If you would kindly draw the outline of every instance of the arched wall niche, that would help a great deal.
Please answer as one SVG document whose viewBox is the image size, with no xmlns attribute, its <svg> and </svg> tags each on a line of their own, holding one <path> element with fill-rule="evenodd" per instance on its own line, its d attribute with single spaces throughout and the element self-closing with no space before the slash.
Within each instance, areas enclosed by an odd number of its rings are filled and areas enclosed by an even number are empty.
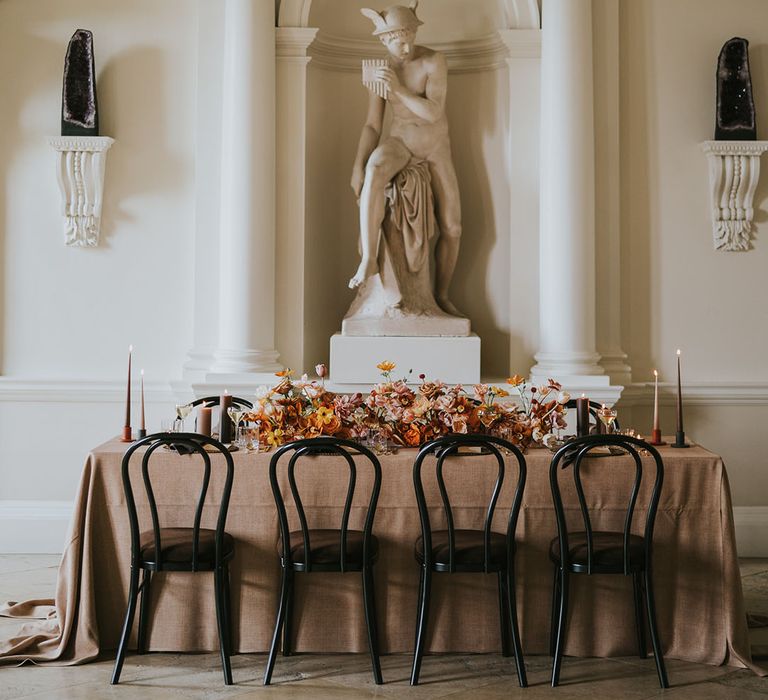
<svg viewBox="0 0 768 700">
<path fill-rule="evenodd" d="M 498 17 L 498 21 L 494 22 L 489 31 L 500 28 L 509 29 L 540 29 L 540 0 L 442 0 L 440 11 L 436 6 L 425 16 L 432 20 L 433 13 L 442 16 L 450 14 L 474 23 L 479 16 L 483 22 L 489 16 Z M 351 3 L 340 3 L 336 0 L 283 0 L 278 0 L 277 23 L 279 27 L 301 27 L 318 26 L 336 18 L 340 6 L 346 8 Z M 359 7 L 363 7 L 380 4 L 371 2 L 358 2 Z M 420 14 L 429 3 L 423 0 L 420 6 Z M 359 33 L 364 23 L 353 22 Z M 368 36 L 367 32 L 362 32 L 361 36 Z M 354 36 L 354 31 L 348 34 Z"/>
<path fill-rule="evenodd" d="M 537 317 L 538 131 L 539 9 L 536 0 L 420 0 L 418 14 L 423 23 L 417 40 L 445 53 L 449 67 L 448 112 L 454 161 L 460 186 L 464 243 L 452 286 L 452 296 L 482 339 L 482 373 L 485 378 L 507 377 L 510 370 L 526 371 L 536 348 Z M 289 365 L 307 368 L 328 360 L 330 336 L 340 329 L 341 321 L 353 297 L 346 285 L 357 264 L 358 211 L 349 181 L 360 131 L 365 120 L 367 93 L 360 80 L 360 58 L 384 55 L 380 42 L 371 36 L 371 23 L 358 11 L 364 6 L 383 7 L 394 3 L 390 0 L 282 0 L 278 14 L 278 40 L 310 29 L 317 32 L 305 55 L 311 58 L 306 70 L 304 221 L 302 252 L 278 262 L 279 269 L 301 271 L 303 322 L 278 317 L 278 335 L 292 340 L 279 350 Z M 516 308 L 515 299 L 528 299 L 524 308 Z M 293 354 L 298 338 L 302 349 Z M 413 372 L 430 371 L 428 365 Z"/>
</svg>

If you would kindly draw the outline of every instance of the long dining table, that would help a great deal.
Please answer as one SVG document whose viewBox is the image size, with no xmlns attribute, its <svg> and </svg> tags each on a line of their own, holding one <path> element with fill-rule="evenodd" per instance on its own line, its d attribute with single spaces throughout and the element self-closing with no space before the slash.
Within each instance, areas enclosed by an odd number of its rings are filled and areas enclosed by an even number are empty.
<svg viewBox="0 0 768 700">
<path fill-rule="evenodd" d="M 721 457 L 696 444 L 687 450 L 661 449 L 666 473 L 655 527 L 653 565 L 659 627 L 665 657 L 697 662 L 751 667 L 727 473 Z M 0 663 L 34 659 L 80 664 L 116 647 L 126 605 L 130 557 L 130 537 L 120 466 L 127 445 L 114 438 L 92 450 L 85 461 L 66 547 L 60 565 L 56 597 L 45 621 L 34 623 L 11 640 L 0 640 Z M 267 652 L 273 628 L 279 587 L 278 524 L 268 474 L 270 454 L 234 451 L 235 477 L 226 529 L 237 541 L 231 571 L 235 652 Z M 381 457 L 383 481 L 373 530 L 381 549 L 374 569 L 381 653 L 413 652 L 419 570 L 413 553 L 420 526 L 413 484 L 414 448 Z M 527 480 L 516 536 L 516 594 L 524 654 L 547 654 L 553 571 L 547 552 L 556 531 L 549 481 L 550 451 L 532 448 L 526 452 Z M 317 573 L 310 577 L 297 576 L 293 623 L 296 652 L 363 652 L 367 649 L 360 574 Z M 427 652 L 493 652 L 501 649 L 496 575 L 445 574 L 434 576 Z M 565 650 L 566 655 L 606 657 L 637 654 L 631 576 L 572 576 L 571 602 Z M 151 589 L 149 651 L 205 651 L 218 649 L 211 574 L 158 573 Z M 158 456 L 152 475 L 162 527 L 190 525 L 199 486 L 199 460 L 169 452 Z M 318 456 L 297 470 L 301 496 L 313 527 L 337 527 L 343 508 L 347 466 L 335 456 Z M 495 472 L 485 459 L 475 455 L 452 459 L 446 478 L 457 527 L 482 527 Z M 608 456 L 591 460 L 585 470 L 594 472 L 587 491 L 595 529 L 621 529 L 626 505 L 631 466 L 627 457 Z M 494 520 L 494 529 L 504 533 L 516 477 L 516 461 L 507 456 L 507 469 Z M 213 461 L 213 473 L 202 526 L 213 527 L 224 470 L 221 458 Z M 361 463 L 350 525 L 362 524 L 371 479 Z M 640 533 L 653 475 L 651 458 L 640 494 L 634 528 Z M 435 523 L 443 517 L 437 489 L 425 465 L 426 491 Z M 45 600 L 13 605 L 3 613 L 21 616 L 45 612 Z M 135 490 L 140 515 L 149 529 L 149 510 L 139 482 Z M 562 473 L 568 498 L 567 470 Z M 577 508 L 568 517 L 580 518 Z"/>
</svg>

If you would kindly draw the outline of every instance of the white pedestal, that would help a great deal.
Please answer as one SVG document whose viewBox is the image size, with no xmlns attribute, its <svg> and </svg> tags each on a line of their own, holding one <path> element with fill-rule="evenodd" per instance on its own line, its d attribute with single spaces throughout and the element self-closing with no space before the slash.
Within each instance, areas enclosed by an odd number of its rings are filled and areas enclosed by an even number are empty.
<svg viewBox="0 0 768 700">
<path fill-rule="evenodd" d="M 381 381 L 381 371 L 375 366 L 384 360 L 396 363 L 396 369 L 391 373 L 394 378 L 405 377 L 412 368 L 412 373 L 408 379 L 409 383 L 419 383 L 418 374 L 423 373 L 431 380 L 441 380 L 448 384 L 474 384 L 480 382 L 480 339 L 475 333 L 465 337 L 399 337 L 345 336 L 336 333 L 330 340 L 330 382 L 341 391 L 345 385 L 371 385 Z"/>
</svg>

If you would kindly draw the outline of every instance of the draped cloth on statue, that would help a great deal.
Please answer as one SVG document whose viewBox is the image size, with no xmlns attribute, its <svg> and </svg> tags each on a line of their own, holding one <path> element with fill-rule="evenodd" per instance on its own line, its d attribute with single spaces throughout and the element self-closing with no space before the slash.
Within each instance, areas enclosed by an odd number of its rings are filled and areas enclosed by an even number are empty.
<svg viewBox="0 0 768 700">
<path fill-rule="evenodd" d="M 418 273 L 429 262 L 430 243 L 435 233 L 434 199 L 431 184 L 431 177 L 428 165 L 425 161 L 413 162 L 394 177 L 386 191 L 386 196 L 392 228 L 402 235 L 406 263 L 409 272 Z"/>
<path fill-rule="evenodd" d="M 342 323 L 342 335 L 359 336 L 466 336 L 470 334 L 470 324 L 468 319 L 447 314 L 436 303 L 433 291 L 430 260 L 431 256 L 431 243 L 437 231 L 430 171 L 427 161 L 412 160 L 392 180 L 386 190 L 386 210 L 382 228 L 377 259 L 380 271 L 362 284 Z"/>
</svg>

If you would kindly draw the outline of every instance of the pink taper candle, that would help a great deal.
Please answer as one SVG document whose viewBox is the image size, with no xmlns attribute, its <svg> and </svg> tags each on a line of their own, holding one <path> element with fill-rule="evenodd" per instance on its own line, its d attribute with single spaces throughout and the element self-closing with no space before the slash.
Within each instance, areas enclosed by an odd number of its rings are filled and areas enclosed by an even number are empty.
<svg viewBox="0 0 768 700">
<path fill-rule="evenodd" d="M 683 428 L 682 394 L 681 387 L 681 350 L 677 349 L 677 390 L 678 388 L 677 397 L 677 429 L 678 433 L 682 433 L 684 429 Z"/>
<path fill-rule="evenodd" d="M 653 371 L 655 379 L 654 403 L 653 426 L 653 430 L 656 431 L 660 429 L 659 420 L 659 414 L 658 391 L 658 372 L 655 368 Z"/>
</svg>

